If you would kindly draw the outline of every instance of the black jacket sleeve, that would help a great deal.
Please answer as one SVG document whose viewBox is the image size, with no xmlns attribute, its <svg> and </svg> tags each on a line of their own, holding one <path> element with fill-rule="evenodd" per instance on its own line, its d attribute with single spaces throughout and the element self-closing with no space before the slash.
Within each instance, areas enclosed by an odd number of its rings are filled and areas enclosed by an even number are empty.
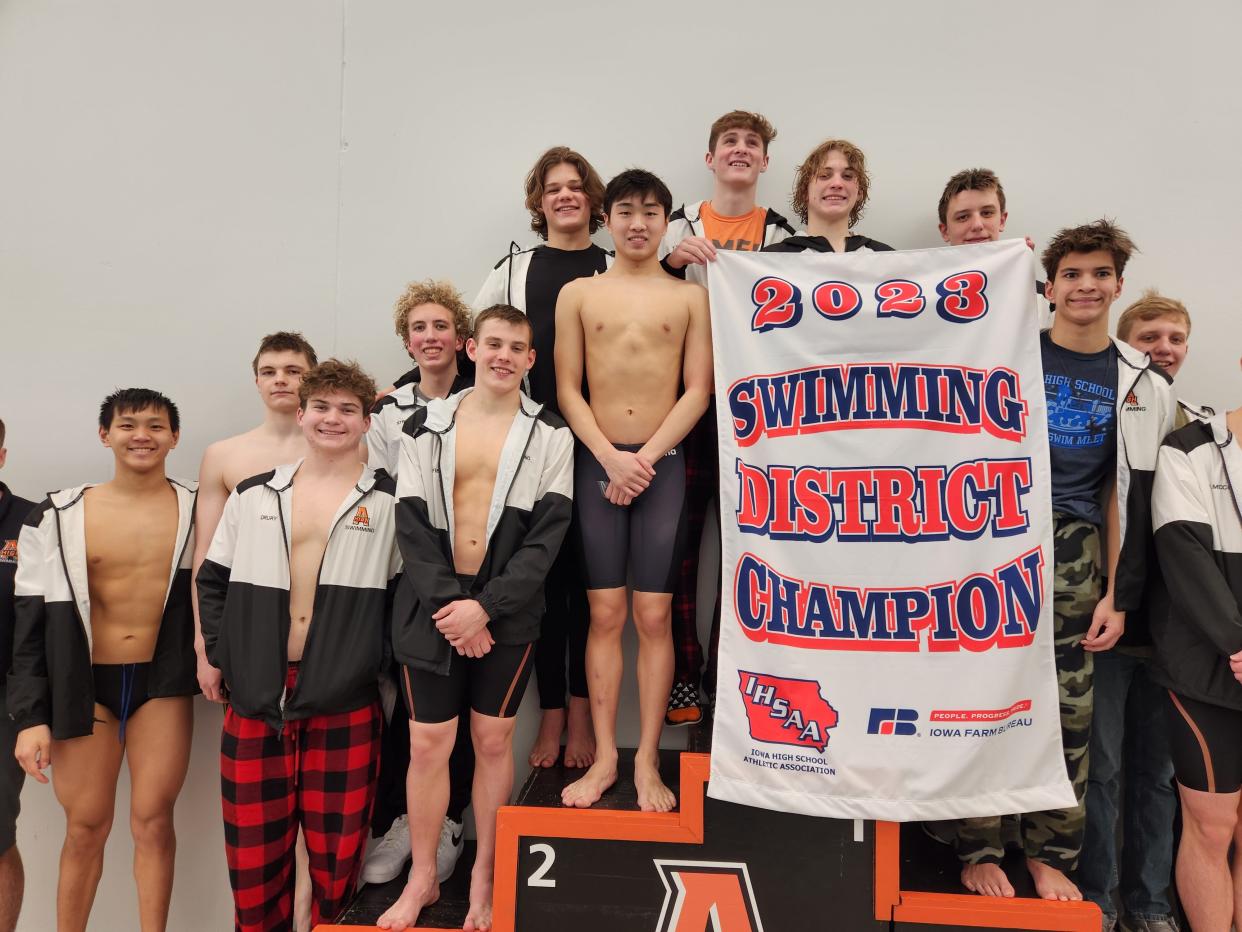
<svg viewBox="0 0 1242 932">
<path fill-rule="evenodd" d="M 18 551 L 19 557 L 14 586 L 14 637 L 12 666 L 7 678 L 6 696 L 8 712 L 18 731 L 34 726 L 51 723 L 51 694 L 46 653 L 47 592 L 52 576 L 59 568 L 59 558 L 53 532 L 56 523 L 54 507 L 47 501 L 31 512 L 19 533 Z"/>
<path fill-rule="evenodd" d="M 1160 451 L 1153 498 L 1157 527 L 1155 541 L 1164 577 L 1174 606 L 1173 616 L 1198 628 L 1226 658 L 1242 650 L 1242 616 L 1238 602 L 1213 553 L 1213 534 L 1210 518 L 1201 498 L 1201 491 L 1187 453 L 1166 444 Z"/>
</svg>

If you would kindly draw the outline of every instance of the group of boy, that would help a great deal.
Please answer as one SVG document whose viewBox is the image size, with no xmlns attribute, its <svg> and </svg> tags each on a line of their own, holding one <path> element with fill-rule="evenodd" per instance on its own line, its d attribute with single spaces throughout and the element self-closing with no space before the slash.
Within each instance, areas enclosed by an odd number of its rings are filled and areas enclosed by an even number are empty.
<svg viewBox="0 0 1242 932">
<path fill-rule="evenodd" d="M 332 920 L 359 879 L 389 880 L 411 859 L 408 882 L 379 927 L 410 928 L 457 861 L 465 806 L 473 804 L 478 838 L 466 929 L 490 928 L 496 810 L 511 794 L 514 714 L 533 670 L 543 716 L 530 765 L 586 768 L 562 793 L 565 806 L 593 806 L 617 779 L 616 719 L 622 673 L 621 633 L 631 611 L 638 637 L 639 736 L 634 775 L 640 809 L 662 813 L 677 806 L 657 767 L 661 725 L 698 721 L 703 655 L 697 636 L 698 552 L 707 510 L 718 490 L 709 311 L 703 271 L 721 249 L 838 252 L 892 248 L 855 230 L 871 187 L 862 150 L 842 139 L 821 143 L 799 167 L 792 197 L 804 234 L 755 198 L 775 131 L 763 116 L 734 110 L 712 124 L 705 161 L 715 180 L 711 199 L 677 208 L 660 178 L 633 168 L 604 183 L 584 157 L 562 146 L 545 152 L 526 179 L 526 204 L 541 245 L 507 253 L 489 275 L 471 311 L 447 283 L 414 282 L 396 303 L 396 332 L 416 365 L 376 403 L 376 384 L 354 364 L 319 360 L 298 333 L 266 337 L 252 366 L 267 414 L 259 428 L 209 447 L 201 468 L 195 529 L 194 487 L 166 478 L 163 463 L 180 436 L 177 407 L 161 394 L 133 388 L 109 396 L 100 411 L 99 438 L 115 455 L 113 481 L 59 492 L 31 510 L 19 537 L 14 653 L 7 695 L 19 762 L 37 780 L 55 755 L 55 789 L 68 817 L 57 899 L 62 928 L 84 928 L 100 873 L 122 755 L 129 756 L 136 873 L 143 930 L 165 928 L 172 880 L 172 807 L 188 767 L 192 693 L 227 703 L 220 756 L 227 855 L 239 929 L 291 929 L 298 831 L 307 849 L 309 921 Z M 1149 294 L 1123 315 L 1117 342 L 1108 337 L 1108 317 L 1133 245 L 1121 230 L 1105 221 L 1060 232 L 1044 253 L 1045 294 L 1057 314 L 1041 341 L 1049 415 L 1055 521 L 1056 652 L 1066 762 L 1079 804 L 1071 810 L 1022 816 L 1015 827 L 1040 896 L 1081 899 L 1073 872 L 1115 923 L 1117 782 L 1125 772 L 1127 824 L 1122 899 L 1131 929 L 1172 929 L 1167 898 L 1174 805 L 1167 749 L 1147 744 L 1145 761 L 1121 766 L 1122 733 L 1152 726 L 1141 703 L 1154 701 L 1142 639 L 1129 627 L 1134 649 L 1107 654 L 1160 585 L 1150 558 L 1150 492 L 1157 451 L 1178 410 L 1168 385 L 1184 357 L 1190 318 L 1181 305 Z M 951 178 L 939 203 L 940 235 L 953 246 L 999 239 L 1007 219 L 1004 190 L 993 172 L 973 168 Z M 963 858 L 963 884 L 983 895 L 1014 895 L 1001 866 L 1007 828 L 1000 816 L 933 827 Z M 28 508 L 0 485 L 0 521 Z M 718 604 L 703 689 L 713 694 Z M 612 235 L 612 254 L 590 241 L 601 225 Z M 388 831 L 364 866 L 367 833 Z M 1088 745 L 1102 766 L 1088 777 Z"/>
</svg>

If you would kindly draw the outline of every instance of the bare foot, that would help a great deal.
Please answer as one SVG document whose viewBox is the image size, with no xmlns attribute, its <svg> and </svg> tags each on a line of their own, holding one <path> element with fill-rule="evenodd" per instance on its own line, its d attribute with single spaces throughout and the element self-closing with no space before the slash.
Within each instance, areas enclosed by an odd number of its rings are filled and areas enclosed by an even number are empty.
<svg viewBox="0 0 1242 932">
<path fill-rule="evenodd" d="M 589 699 L 570 696 L 569 701 L 567 735 L 564 760 L 566 768 L 588 768 L 595 762 L 595 739 L 590 714 Z"/>
<path fill-rule="evenodd" d="M 657 767 L 650 763 L 635 759 L 635 785 L 637 792 L 639 810 L 646 812 L 668 812 L 676 807 L 676 796 L 662 781 Z"/>
<path fill-rule="evenodd" d="M 1037 893 L 1041 898 L 1062 901 L 1081 901 L 1083 897 L 1078 887 L 1060 870 L 1044 863 L 1028 857 L 1027 862 L 1028 869 L 1034 881 Z"/>
<path fill-rule="evenodd" d="M 611 760 L 597 759 L 583 777 L 563 789 L 562 794 L 562 801 L 565 806 L 577 808 L 587 808 L 597 802 L 601 797 L 617 780 L 616 758 L 614 756 Z"/>
<path fill-rule="evenodd" d="M 490 868 L 481 875 L 476 868 L 472 873 L 469 901 L 469 910 L 463 925 L 463 932 L 486 932 L 492 928 L 492 917 L 493 878 Z"/>
<path fill-rule="evenodd" d="M 969 890 L 982 896 L 1014 898 L 1016 892 L 1000 865 L 992 863 L 964 864 L 961 874 L 961 884 Z"/>
<path fill-rule="evenodd" d="M 560 753 L 560 740 L 565 723 L 565 709 L 547 709 L 543 711 L 539 731 L 528 758 L 530 766 L 536 768 L 550 768 L 554 766 Z"/>
<path fill-rule="evenodd" d="M 409 879 L 399 898 L 377 921 L 377 926 L 381 929 L 398 931 L 413 927 L 422 909 L 438 900 L 439 896 L 439 887 L 433 867 L 429 875 L 417 875 L 412 868 Z"/>
</svg>

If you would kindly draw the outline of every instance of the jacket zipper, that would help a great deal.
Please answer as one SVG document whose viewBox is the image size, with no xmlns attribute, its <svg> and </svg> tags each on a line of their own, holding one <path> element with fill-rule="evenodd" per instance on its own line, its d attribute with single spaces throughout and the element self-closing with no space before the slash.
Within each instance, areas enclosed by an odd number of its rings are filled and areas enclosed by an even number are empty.
<svg viewBox="0 0 1242 932">
<path fill-rule="evenodd" d="M 443 442 L 442 435 L 434 432 L 437 447 L 436 454 L 436 470 L 442 505 L 447 523 L 449 511 L 446 491 L 444 483 L 442 462 Z M 451 534 L 450 535 L 449 546 L 450 552 L 448 556 L 455 573 L 455 556 L 452 551 L 453 544 Z M 451 668 L 453 651 L 449 649 L 445 672 L 446 676 Z M 456 412 L 454 412 L 454 421 L 455 423 Z"/>
</svg>

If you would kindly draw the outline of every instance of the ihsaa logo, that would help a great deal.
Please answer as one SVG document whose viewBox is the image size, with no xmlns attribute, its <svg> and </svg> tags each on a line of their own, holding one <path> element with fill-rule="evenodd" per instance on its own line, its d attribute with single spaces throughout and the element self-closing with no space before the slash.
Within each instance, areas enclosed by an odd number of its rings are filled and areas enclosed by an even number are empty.
<svg viewBox="0 0 1242 932">
<path fill-rule="evenodd" d="M 919 716 L 917 710 L 904 708 L 888 708 L 872 707 L 868 727 L 868 734 L 907 736 L 915 735 L 917 731 L 916 726 Z"/>
</svg>

